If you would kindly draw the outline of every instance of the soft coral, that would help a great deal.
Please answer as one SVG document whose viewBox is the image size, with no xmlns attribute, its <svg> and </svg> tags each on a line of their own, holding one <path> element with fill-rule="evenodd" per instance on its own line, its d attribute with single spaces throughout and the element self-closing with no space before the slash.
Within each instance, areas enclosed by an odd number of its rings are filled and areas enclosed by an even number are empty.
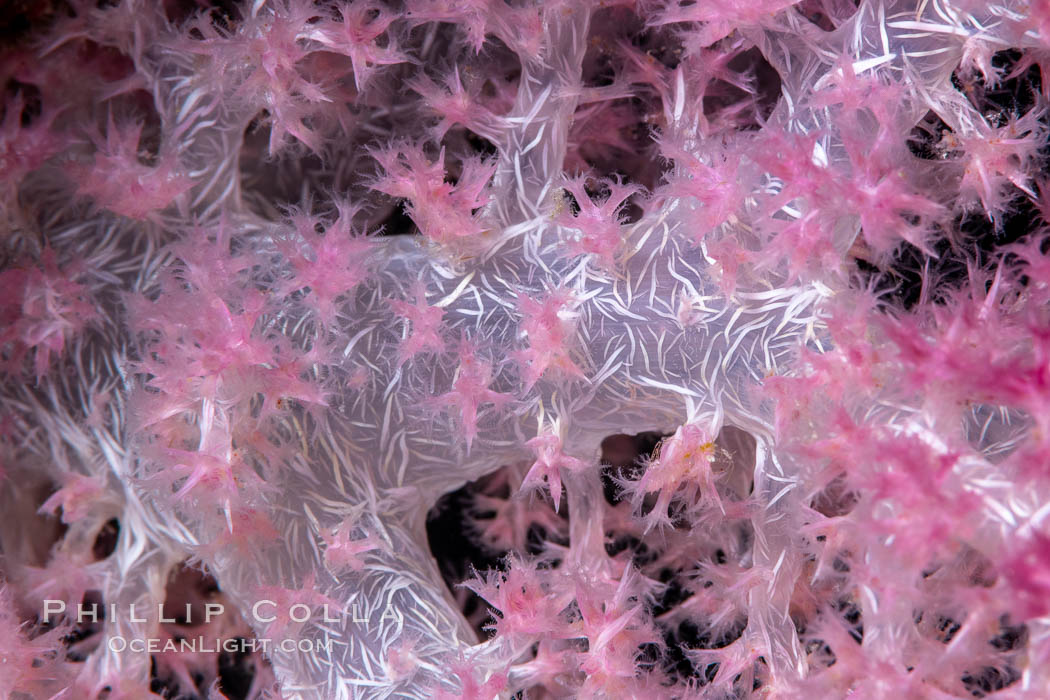
<svg viewBox="0 0 1050 700">
<path fill-rule="evenodd" d="M 91 164 L 74 163 L 69 166 L 70 175 L 76 184 L 78 194 L 92 198 L 97 206 L 135 220 L 153 220 L 193 186 L 192 179 L 180 165 L 176 153 L 169 148 L 161 150 L 154 164 L 147 164 L 147 156 L 139 149 L 143 127 L 142 123 L 120 124 L 111 118 L 104 138 L 96 137 L 97 151 Z"/>
<path fill-rule="evenodd" d="M 313 37 L 330 50 L 350 58 L 356 87 L 359 91 L 365 88 L 378 66 L 398 64 L 410 60 L 406 54 L 398 50 L 388 29 L 399 18 L 374 1 L 342 3 L 339 7 L 342 22 L 327 21 L 313 33 Z"/>
<path fill-rule="evenodd" d="M 434 403 L 454 410 L 458 413 L 457 417 L 468 451 L 478 432 L 478 418 L 479 408 L 485 404 L 491 404 L 498 408 L 506 404 L 513 397 L 509 394 L 495 391 L 489 388 L 493 380 L 493 371 L 492 364 L 479 355 L 477 344 L 463 337 L 459 345 L 460 362 L 451 386 L 450 390 L 434 398 Z"/>
<path fill-rule="evenodd" d="M 606 181 L 599 184 L 608 190 L 608 195 L 596 202 L 587 191 L 586 185 L 588 178 L 581 176 L 567 180 L 563 185 L 564 190 L 573 196 L 578 209 L 575 214 L 565 206 L 553 217 L 556 223 L 577 233 L 567 240 L 567 250 L 574 255 L 593 255 L 600 265 L 609 268 L 614 267 L 626 234 L 621 210 L 630 198 L 641 191 L 640 186 L 614 181 Z"/>
<path fill-rule="evenodd" d="M 660 648 L 662 639 L 646 610 L 644 583 L 636 570 L 627 567 L 617 582 L 584 578 L 579 579 L 576 586 L 576 600 L 580 615 L 576 625 L 579 634 L 587 639 L 587 650 L 581 654 L 579 668 L 586 675 L 579 692 L 581 697 L 602 697 L 607 695 L 629 697 L 644 683 L 638 671 L 638 660 L 645 646 Z"/>
<path fill-rule="evenodd" d="M 86 286 L 76 281 L 82 271 L 75 264 L 60 268 L 54 251 L 49 247 L 45 247 L 40 257 L 39 265 L 26 261 L 19 266 L 0 271 L 0 315 L 4 328 L 0 333 L 0 348 L 3 352 L 3 363 L 9 373 L 19 373 L 24 359 L 32 350 L 34 375 L 42 377 L 54 358 L 61 356 L 70 340 L 78 335 L 99 316 Z"/>
<path fill-rule="evenodd" d="M 390 304 L 394 311 L 408 322 L 407 335 L 400 345 L 398 352 L 399 356 L 399 363 L 403 363 L 418 354 L 426 351 L 440 353 L 445 350 L 445 342 L 441 333 L 444 310 L 437 306 L 431 306 L 426 303 L 426 289 L 420 281 L 413 286 L 414 303 L 397 299 L 391 300 Z"/>
<path fill-rule="evenodd" d="M 370 238 L 354 233 L 352 222 L 357 209 L 341 201 L 338 205 L 338 216 L 334 222 L 326 222 L 323 235 L 316 229 L 323 224 L 320 218 L 295 211 L 290 218 L 294 233 L 279 239 L 277 243 L 293 267 L 294 273 L 281 284 L 281 291 L 286 294 L 306 290 L 306 303 L 313 308 L 324 327 L 331 327 L 335 320 L 337 301 L 352 292 L 369 275 L 369 259 L 373 244 Z"/>
<path fill-rule="evenodd" d="M 1046 109 L 1034 109 L 1021 116 L 1012 115 L 1002 127 L 994 127 L 982 119 L 977 121 L 975 132 L 958 135 L 947 134 L 942 144 L 948 154 L 957 157 L 963 168 L 961 192 L 964 201 L 976 198 L 990 219 L 999 223 L 1007 206 L 1010 185 L 1034 197 L 1029 175 L 1034 164 L 1038 162 L 1040 148 L 1045 145 L 1047 130 L 1042 120 Z"/>
<path fill-rule="evenodd" d="M 495 165 L 473 157 L 465 160 L 456 185 L 446 181 L 445 152 L 443 148 L 436 161 L 430 162 L 420 145 L 403 144 L 389 149 L 372 152 L 384 172 L 371 187 L 393 197 L 407 199 L 406 211 L 423 235 L 439 244 L 449 244 L 458 240 L 475 238 L 487 230 L 479 210 L 488 202 L 487 186 L 495 170 Z"/>
<path fill-rule="evenodd" d="M 269 151 L 274 156 L 287 146 L 291 135 L 315 153 L 323 151 L 321 135 L 312 122 L 332 100 L 322 85 L 310 80 L 303 70 L 306 58 L 314 51 L 307 41 L 328 38 L 327 34 L 315 29 L 316 9 L 312 3 L 295 0 L 278 0 L 269 4 L 255 3 L 250 13 L 231 31 L 221 30 L 208 14 L 202 14 L 187 25 L 188 35 L 172 42 L 173 48 L 199 56 L 209 67 L 204 71 L 215 91 L 232 95 L 241 108 L 253 115 L 265 109 L 270 125 Z"/>
<path fill-rule="evenodd" d="M 42 697 L 61 687 L 63 679 L 68 683 L 70 674 L 59 661 L 63 658 L 62 647 L 62 637 L 70 631 L 61 626 L 42 632 L 20 622 L 11 593 L 5 584 L 0 590 L 0 694 L 4 697 Z"/>
<path fill-rule="evenodd" d="M 536 458 L 523 480 L 521 489 L 529 490 L 539 487 L 545 478 L 556 511 L 558 512 L 562 490 L 561 469 L 582 470 L 588 466 L 586 462 L 564 453 L 563 448 L 564 435 L 556 420 L 552 425 L 545 427 L 538 436 L 525 443 L 534 453 Z"/>
<path fill-rule="evenodd" d="M 448 77 L 444 78 L 444 85 L 440 85 L 424 75 L 416 79 L 410 84 L 411 88 L 421 96 L 429 108 L 435 112 L 441 119 L 432 131 L 432 139 L 436 142 L 440 142 L 452 127 L 460 125 L 477 134 L 493 141 L 498 141 L 500 122 L 499 118 L 488 110 L 480 98 L 480 86 L 464 86 L 459 69 L 453 69 Z"/>
<path fill-rule="evenodd" d="M 647 530 L 654 526 L 670 526 L 668 511 L 673 499 L 684 500 L 690 507 L 702 498 L 707 503 L 720 506 L 721 502 L 715 487 L 715 474 L 712 468 L 716 447 L 713 438 L 705 428 L 695 422 L 681 426 L 672 436 L 662 442 L 643 474 L 637 481 L 623 480 L 622 483 L 636 509 L 640 509 L 647 494 L 657 494 L 656 503 L 644 518 Z"/>
<path fill-rule="evenodd" d="M 528 347 L 514 354 L 524 367 L 524 389 L 527 393 L 543 375 L 552 369 L 564 378 L 583 379 L 583 373 L 572 358 L 575 316 L 573 295 L 564 289 L 558 289 L 538 299 L 523 293 L 518 294 L 518 305 L 523 317 L 520 326 L 520 334 L 528 340 Z"/>
<path fill-rule="evenodd" d="M 492 627 L 500 637 L 514 640 L 560 637 L 570 634 L 567 609 L 572 600 L 571 587 L 566 586 L 561 573 L 548 568 L 540 568 L 537 562 L 511 558 L 507 563 L 507 570 L 503 572 L 493 572 L 464 584 L 490 603 L 499 613 Z"/>
</svg>

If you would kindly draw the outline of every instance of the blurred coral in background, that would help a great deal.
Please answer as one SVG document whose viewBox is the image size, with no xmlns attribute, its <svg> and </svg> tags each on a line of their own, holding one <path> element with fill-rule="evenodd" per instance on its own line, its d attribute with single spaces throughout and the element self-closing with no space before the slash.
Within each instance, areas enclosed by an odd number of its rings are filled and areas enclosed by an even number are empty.
<svg viewBox="0 0 1050 700">
<path fill-rule="evenodd" d="M 1048 137 L 1050 6 L 1045 1 L 894 0 L 390 0 L 19 0 L 0 10 L 0 654 L 0 695 L 6 698 L 886 698 L 1050 698 L 1050 287 Z"/>
</svg>

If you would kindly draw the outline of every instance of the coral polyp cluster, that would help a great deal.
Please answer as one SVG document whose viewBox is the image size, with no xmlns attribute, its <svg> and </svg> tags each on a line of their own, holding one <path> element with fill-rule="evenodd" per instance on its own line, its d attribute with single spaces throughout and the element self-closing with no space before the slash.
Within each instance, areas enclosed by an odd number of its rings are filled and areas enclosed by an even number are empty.
<svg viewBox="0 0 1050 700">
<path fill-rule="evenodd" d="M 14 698 L 548 698 L 1048 697 L 1050 686 L 1050 286 L 1045 200 L 1050 12 L 1045 3 L 893 0 L 355 1 L 56 0 L 4 16 L 0 134 L 0 322 L 0 694 Z"/>
</svg>

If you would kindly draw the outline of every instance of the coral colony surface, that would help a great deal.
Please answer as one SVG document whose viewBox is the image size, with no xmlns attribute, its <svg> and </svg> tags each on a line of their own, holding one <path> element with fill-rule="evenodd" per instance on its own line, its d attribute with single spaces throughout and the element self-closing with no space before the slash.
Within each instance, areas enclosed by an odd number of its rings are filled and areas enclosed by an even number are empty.
<svg viewBox="0 0 1050 700">
<path fill-rule="evenodd" d="M 74 700 L 164 698 L 778 698 L 1050 698 L 1050 157 L 1050 1 L 1023 0 L 10 0 L 0 11 L 0 698 Z"/>
</svg>

